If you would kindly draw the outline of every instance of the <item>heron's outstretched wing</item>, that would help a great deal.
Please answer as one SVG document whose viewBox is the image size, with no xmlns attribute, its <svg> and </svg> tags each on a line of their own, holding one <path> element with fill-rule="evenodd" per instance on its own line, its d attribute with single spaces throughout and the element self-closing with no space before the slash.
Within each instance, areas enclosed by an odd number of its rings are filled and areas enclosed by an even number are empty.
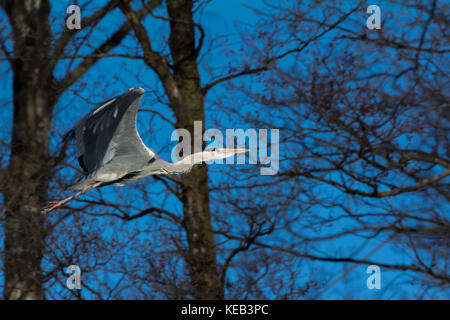
<svg viewBox="0 0 450 320">
<path fill-rule="evenodd" d="M 127 155 L 128 158 L 133 158 L 138 162 L 150 161 L 156 154 L 144 145 L 137 131 L 136 124 L 136 118 L 139 105 L 144 90 L 139 88 L 137 89 L 131 89 L 122 95 L 108 100 L 100 104 L 76 124 L 65 136 L 65 138 L 75 137 L 76 139 L 78 158 L 80 165 L 86 173 L 91 173 L 112 160 L 117 155 Z"/>
</svg>

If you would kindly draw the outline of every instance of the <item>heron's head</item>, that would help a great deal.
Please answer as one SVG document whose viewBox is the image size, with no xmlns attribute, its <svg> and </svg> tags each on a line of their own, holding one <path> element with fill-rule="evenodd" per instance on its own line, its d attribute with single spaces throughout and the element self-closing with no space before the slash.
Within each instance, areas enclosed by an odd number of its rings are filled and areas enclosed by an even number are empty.
<svg viewBox="0 0 450 320">
<path fill-rule="evenodd" d="M 250 151 L 247 149 L 213 148 L 209 148 L 201 152 L 196 153 L 188 156 L 177 162 L 178 165 L 183 165 L 183 164 L 191 166 L 195 164 L 199 164 L 203 162 L 222 159 L 232 156 L 236 154 L 244 153 Z"/>
<path fill-rule="evenodd" d="M 247 149 L 241 149 L 221 148 L 211 148 L 209 149 L 204 149 L 206 150 L 202 152 L 202 159 L 203 161 L 216 160 L 227 158 L 236 154 L 244 153 L 250 151 Z"/>
</svg>

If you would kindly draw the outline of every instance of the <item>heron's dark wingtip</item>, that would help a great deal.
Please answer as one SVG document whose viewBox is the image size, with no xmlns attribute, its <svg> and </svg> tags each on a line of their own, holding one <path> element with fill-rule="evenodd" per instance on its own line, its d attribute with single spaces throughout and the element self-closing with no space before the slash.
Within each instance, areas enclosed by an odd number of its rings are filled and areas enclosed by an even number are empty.
<svg viewBox="0 0 450 320">
<path fill-rule="evenodd" d="M 145 92 L 146 91 L 142 88 L 129 88 L 128 91 L 130 93 L 138 94 L 139 95 L 143 95 Z"/>
<path fill-rule="evenodd" d="M 67 142 L 67 140 L 68 140 L 74 136 L 75 132 L 73 129 L 71 129 L 63 135 L 63 140 L 62 138 L 63 143 Z"/>
</svg>

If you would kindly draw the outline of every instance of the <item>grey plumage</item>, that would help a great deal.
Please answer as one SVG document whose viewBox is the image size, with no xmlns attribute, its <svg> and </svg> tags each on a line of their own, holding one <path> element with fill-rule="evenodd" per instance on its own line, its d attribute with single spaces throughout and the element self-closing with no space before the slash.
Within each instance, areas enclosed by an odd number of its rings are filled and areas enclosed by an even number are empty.
<svg viewBox="0 0 450 320">
<path fill-rule="evenodd" d="M 203 161 L 225 158 L 240 152 L 246 152 L 246 149 L 222 149 L 206 150 L 198 154 L 190 155 L 175 163 L 170 163 L 163 160 L 151 149 L 145 146 L 137 131 L 136 123 L 138 109 L 144 90 L 140 88 L 132 88 L 122 95 L 108 100 L 100 104 L 74 125 L 65 136 L 64 140 L 75 138 L 76 142 L 79 163 L 85 173 L 85 178 L 67 188 L 74 190 L 85 190 L 94 185 L 99 187 L 112 184 L 122 185 L 128 182 L 133 182 L 150 175 L 161 174 L 175 174 L 188 172 L 194 165 Z"/>
<path fill-rule="evenodd" d="M 130 173 L 136 173 L 133 178 L 149 164 L 158 158 L 155 152 L 145 146 L 137 131 L 136 122 L 138 107 L 143 94 L 143 89 L 131 89 L 122 95 L 108 100 L 100 104 L 78 122 L 74 126 L 65 136 L 65 140 L 75 137 L 79 164 L 86 174 L 85 178 L 69 187 L 69 189 L 80 190 L 94 181 L 102 181 L 109 184 L 114 183 L 127 175 L 131 177 Z"/>
<path fill-rule="evenodd" d="M 152 150 L 145 146 L 137 131 L 136 123 L 138 109 L 144 90 L 140 88 L 134 88 L 121 95 L 101 103 L 78 122 L 64 135 L 64 141 L 74 138 L 76 142 L 78 161 L 85 174 L 81 180 L 67 188 L 80 191 L 60 201 L 53 201 L 42 209 L 42 213 L 47 213 L 85 193 L 95 188 L 113 184 L 120 185 L 139 180 L 150 175 L 163 174 L 175 174 L 189 172 L 194 165 L 208 160 L 223 159 L 238 153 L 248 152 L 248 149 L 212 149 L 190 155 L 175 163 L 170 163 L 163 160 Z"/>
</svg>

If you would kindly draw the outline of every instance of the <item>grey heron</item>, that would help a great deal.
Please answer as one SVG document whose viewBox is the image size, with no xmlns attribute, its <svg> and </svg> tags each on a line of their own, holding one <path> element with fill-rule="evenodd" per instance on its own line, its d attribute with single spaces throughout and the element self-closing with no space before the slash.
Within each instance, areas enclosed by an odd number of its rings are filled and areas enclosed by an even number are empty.
<svg viewBox="0 0 450 320">
<path fill-rule="evenodd" d="M 72 127 L 64 136 L 63 141 L 75 138 L 79 164 L 85 174 L 83 178 L 67 188 L 79 192 L 59 201 L 52 201 L 42 209 L 42 213 L 47 213 L 79 196 L 95 188 L 113 184 L 121 186 L 130 182 L 134 182 L 151 175 L 178 174 L 189 172 L 195 164 L 210 160 L 222 159 L 240 153 L 245 153 L 248 149 L 229 149 L 221 148 L 206 150 L 197 154 L 191 154 L 175 163 L 166 162 L 158 156 L 155 151 L 146 146 L 139 135 L 136 124 L 138 108 L 144 92 L 143 88 L 131 88 L 123 94 L 101 103 Z"/>
</svg>

